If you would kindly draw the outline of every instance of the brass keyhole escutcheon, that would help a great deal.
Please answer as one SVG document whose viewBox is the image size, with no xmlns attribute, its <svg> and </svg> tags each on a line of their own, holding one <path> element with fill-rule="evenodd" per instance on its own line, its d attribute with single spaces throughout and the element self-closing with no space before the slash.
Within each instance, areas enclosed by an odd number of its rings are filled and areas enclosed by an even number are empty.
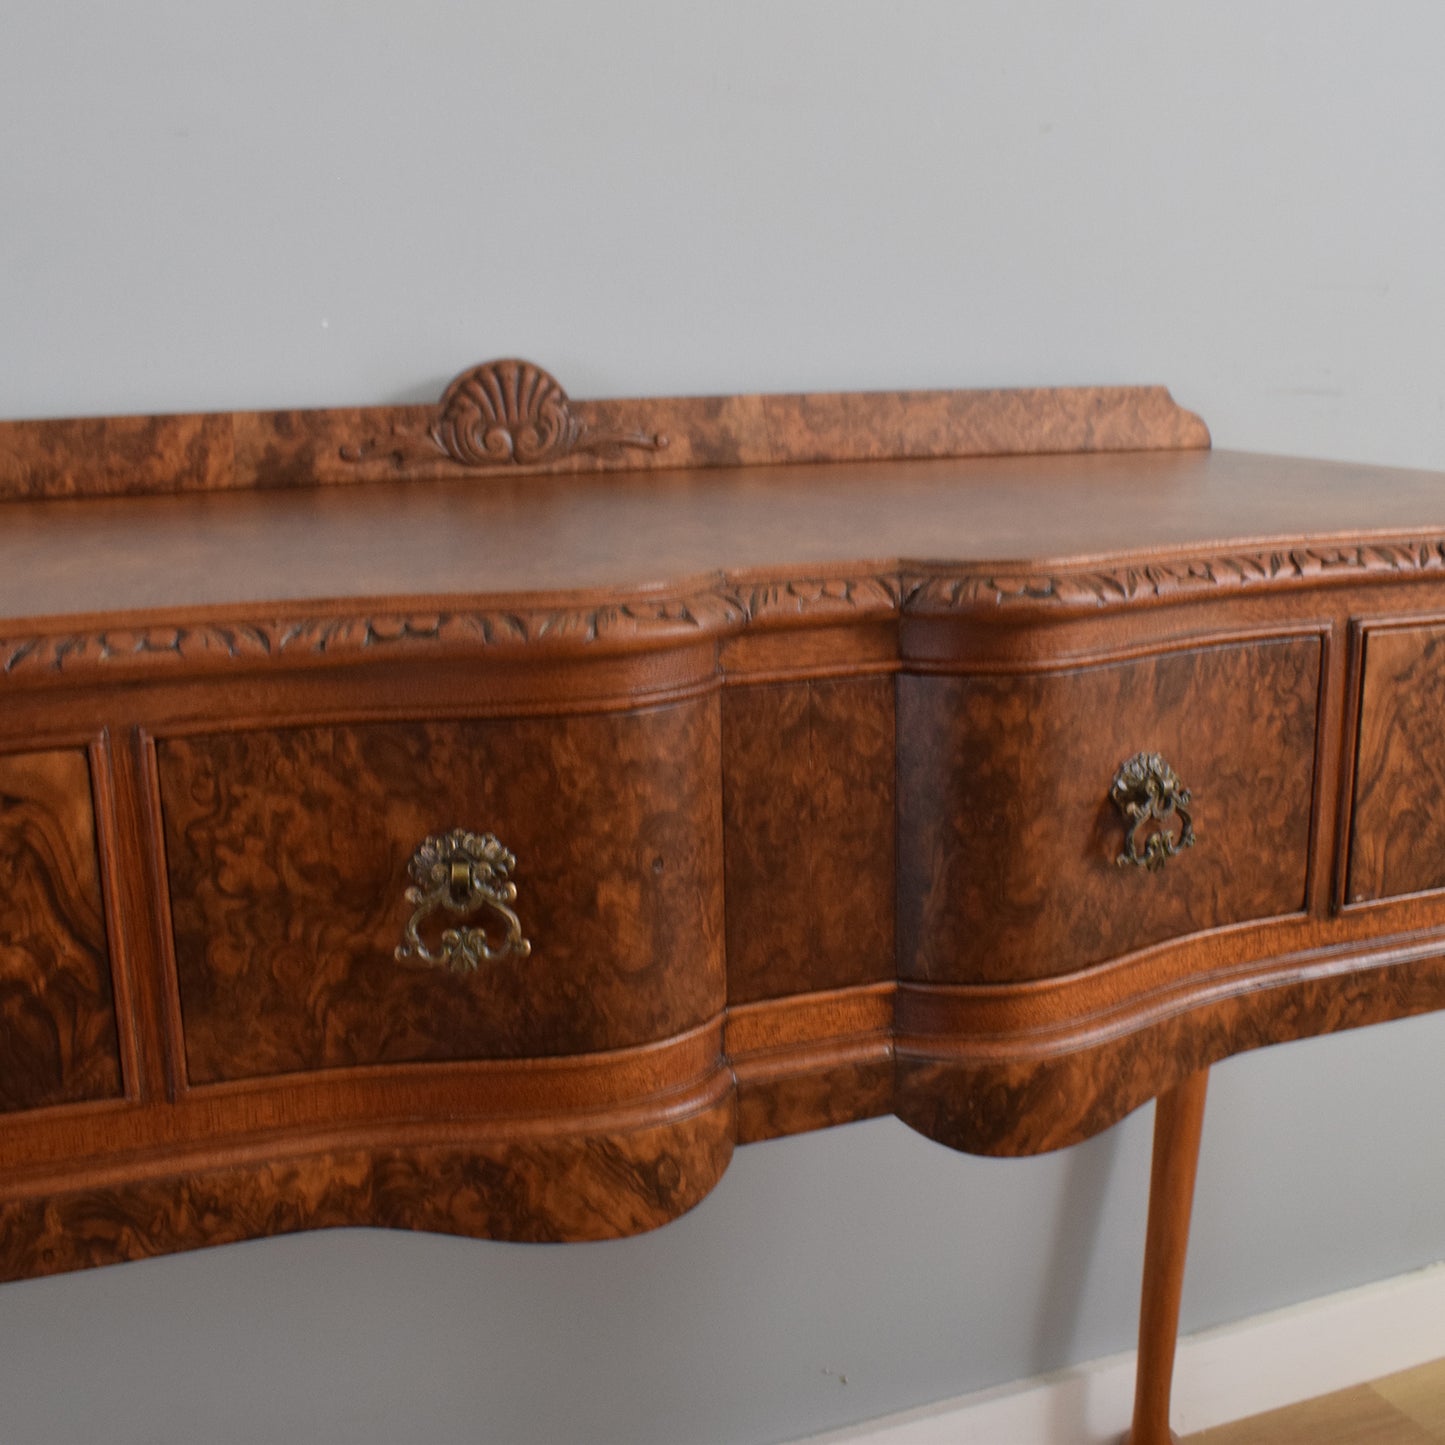
<svg viewBox="0 0 1445 1445">
<path fill-rule="evenodd" d="M 401 962 L 415 959 L 459 973 L 476 971 L 482 962 L 495 962 L 508 957 L 526 958 L 532 946 L 522 933 L 521 921 L 512 907 L 518 892 L 510 877 L 517 859 L 493 834 L 454 829 L 447 833 L 429 836 L 416 848 L 407 868 L 413 883 L 405 892 L 405 900 L 415 906 L 394 957 Z M 447 928 L 442 932 L 439 949 L 430 949 L 420 933 L 423 922 L 438 910 L 461 916 L 485 915 L 482 923 Z M 487 922 L 500 937 L 494 942 L 487 930 Z"/>
<path fill-rule="evenodd" d="M 1185 848 L 1192 847 L 1196 840 L 1191 814 L 1192 796 L 1171 766 L 1157 753 L 1139 752 L 1122 764 L 1115 776 L 1109 795 L 1127 822 L 1124 849 L 1115 860 L 1118 867 L 1133 866 L 1155 872 Z M 1173 827 L 1177 818 L 1178 831 Z"/>
</svg>

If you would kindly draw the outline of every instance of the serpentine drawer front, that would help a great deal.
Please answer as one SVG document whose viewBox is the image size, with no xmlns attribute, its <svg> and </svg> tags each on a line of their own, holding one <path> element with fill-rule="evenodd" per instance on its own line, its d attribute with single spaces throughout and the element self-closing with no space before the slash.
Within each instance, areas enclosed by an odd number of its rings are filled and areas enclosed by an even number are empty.
<svg viewBox="0 0 1445 1445">
<path fill-rule="evenodd" d="M 891 1112 L 938 1142 L 984 1154 L 1026 1155 L 1071 1144 L 1160 1099 L 1135 1445 L 1162 1445 L 1193 1166 L 1208 1066 L 1242 1050 L 1445 1007 L 1445 481 L 1440 476 L 1210 451 L 1207 429 L 1157 387 L 573 402 L 540 367 L 504 360 L 463 372 L 434 406 L 0 424 L 0 1278 L 18 1278 L 290 1230 L 365 1223 L 516 1240 L 605 1238 L 665 1225 L 715 1188 L 737 1144 Z"/>
<path fill-rule="evenodd" d="M 1186 933 L 1302 911 L 1305 901 L 1321 653 L 1317 636 L 1186 649 L 1056 672 L 903 678 L 899 689 L 900 810 L 913 824 L 902 836 L 900 974 L 910 980 L 956 983 L 1003 982 L 1065 974 Z M 1110 794 L 1120 766 L 1139 752 L 1160 755 L 1192 791 L 1191 848 L 1155 867 L 1122 865 L 1131 834 Z"/>
<path fill-rule="evenodd" d="M 717 703 L 714 697 L 642 712 L 563 717 L 377 724 L 181 737 L 160 742 L 158 763 L 188 1076 L 193 1083 L 354 1065 L 582 1053 L 646 1044 L 684 1032 L 719 1015 L 724 1003 L 719 852 Z M 403 935 L 421 900 L 408 900 L 409 864 L 419 844 L 463 825 L 515 856 L 508 872 L 526 948 L 507 945 L 506 904 L 450 911 L 446 898 L 417 924 L 421 948 L 408 950 Z M 480 927 L 494 957 L 472 958 L 442 941 L 452 925 Z"/>
</svg>

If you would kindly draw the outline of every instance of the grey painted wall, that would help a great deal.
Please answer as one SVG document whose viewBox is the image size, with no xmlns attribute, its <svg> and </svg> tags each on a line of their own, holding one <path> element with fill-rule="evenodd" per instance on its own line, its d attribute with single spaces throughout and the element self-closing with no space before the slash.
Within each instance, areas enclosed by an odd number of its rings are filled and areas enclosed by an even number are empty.
<svg viewBox="0 0 1445 1445">
<path fill-rule="evenodd" d="M 244 7 L 9 0 L 0 11 L 0 415 L 429 400 L 456 369 L 493 354 L 524 353 L 551 367 L 575 394 L 1163 380 L 1211 422 L 1219 445 L 1445 467 L 1445 194 L 1439 186 L 1445 12 L 1428 0 L 1373 10 L 1348 3 L 1038 3 L 479 3 L 256 0 Z M 1150 1119 L 1147 1111 L 1083 1147 L 1041 1160 L 998 1162 L 953 1156 L 887 1120 L 747 1149 L 697 1212 L 654 1236 L 599 1246 L 529 1248 L 355 1231 L 253 1244 L 0 1289 L 0 1440 L 13 1442 L 438 1441 L 727 1445 L 778 1440 L 1126 1348 L 1132 1339 Z M 1184 1321 L 1197 1328 L 1445 1257 L 1445 1155 L 1432 1140 L 1445 1108 L 1445 1019 L 1416 1021 L 1235 1060 L 1216 1071 Z"/>
</svg>

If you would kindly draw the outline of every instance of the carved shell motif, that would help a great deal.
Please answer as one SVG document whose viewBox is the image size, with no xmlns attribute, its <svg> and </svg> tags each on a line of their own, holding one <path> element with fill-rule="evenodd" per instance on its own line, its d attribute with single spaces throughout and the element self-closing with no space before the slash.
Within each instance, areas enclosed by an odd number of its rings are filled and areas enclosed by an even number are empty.
<svg viewBox="0 0 1445 1445">
<path fill-rule="evenodd" d="M 430 435 L 438 448 L 455 462 L 472 467 L 536 466 L 558 461 L 575 454 L 609 452 L 627 448 L 657 450 L 667 446 L 667 437 L 655 434 L 593 430 L 573 413 L 566 393 L 553 376 L 530 362 L 509 359 L 486 363 L 457 376 L 444 392 Z"/>
</svg>

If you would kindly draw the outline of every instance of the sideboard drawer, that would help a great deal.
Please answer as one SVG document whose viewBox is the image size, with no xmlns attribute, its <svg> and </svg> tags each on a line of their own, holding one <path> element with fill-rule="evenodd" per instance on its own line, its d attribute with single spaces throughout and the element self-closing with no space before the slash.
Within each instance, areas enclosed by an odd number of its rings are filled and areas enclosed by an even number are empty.
<svg viewBox="0 0 1445 1445">
<path fill-rule="evenodd" d="M 900 813 L 911 825 L 900 831 L 900 970 L 905 978 L 948 983 L 999 982 L 1063 974 L 1164 940 L 1227 924 L 1296 912 L 1305 904 L 1321 651 L 1316 635 L 1208 646 L 1058 672 L 967 676 L 904 676 L 899 691 Z M 1142 867 L 1121 862 L 1129 831 L 1125 813 L 1110 795 L 1123 765 L 1139 754 L 1159 756 L 1189 791 L 1194 843 L 1172 857 L 1146 858 L 1149 824 L 1138 834 Z M 1166 823 L 1170 836 L 1180 840 L 1183 822 L 1176 814 Z"/>
<path fill-rule="evenodd" d="M 1445 888 L 1445 814 L 1439 805 L 1445 791 L 1445 625 L 1403 627 L 1370 627 L 1365 630 L 1364 663 L 1347 892 L 1349 902 L 1364 902 Z"/>
<path fill-rule="evenodd" d="M 88 758 L 77 749 L 0 755 L 0 1112 L 114 1097 L 121 1093 L 121 1078 Z"/>
<path fill-rule="evenodd" d="M 723 1005 L 718 704 L 710 698 L 624 714 L 466 721 L 398 722 L 172 738 L 157 747 L 188 1074 L 193 1083 L 348 1065 L 551 1055 L 614 1049 L 674 1036 L 716 1014 Z M 472 919 L 438 908 L 418 922 L 418 940 L 439 960 L 444 928 L 484 927 L 500 957 L 428 963 L 404 938 L 421 896 L 409 865 L 419 844 L 455 829 L 493 835 L 513 856 L 517 947 L 506 948 L 506 911 L 482 904 Z"/>
</svg>

